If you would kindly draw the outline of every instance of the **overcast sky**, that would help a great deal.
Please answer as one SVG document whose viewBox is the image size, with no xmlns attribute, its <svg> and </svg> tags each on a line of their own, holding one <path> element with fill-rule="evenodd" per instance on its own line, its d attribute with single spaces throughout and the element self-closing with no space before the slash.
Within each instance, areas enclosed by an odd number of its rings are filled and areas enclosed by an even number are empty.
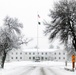
<svg viewBox="0 0 76 75">
<path fill-rule="evenodd" d="M 57 0 L 0 0 L 0 25 L 4 24 L 3 23 L 4 18 L 7 16 L 13 17 L 13 18 L 15 17 L 19 19 L 19 22 L 22 22 L 24 27 L 23 30 L 23 34 L 28 38 L 34 38 L 34 41 L 33 41 L 28 44 L 29 46 L 27 47 L 31 48 L 37 45 L 37 21 L 38 21 L 37 18 L 37 11 L 40 16 L 40 19 L 39 20 L 41 21 L 41 25 L 38 26 L 39 27 L 38 31 L 39 41 L 39 48 L 44 48 L 42 49 L 47 48 L 45 49 L 49 48 L 49 42 L 48 37 L 45 37 L 43 33 L 43 31 L 45 28 L 43 24 L 43 21 L 44 19 L 48 21 L 49 19 L 48 15 L 49 13 L 49 9 L 52 9 L 53 7 L 54 2 L 59 1 Z M 53 45 L 58 45 L 58 41 L 57 41 L 53 43 L 55 44 Z"/>
</svg>

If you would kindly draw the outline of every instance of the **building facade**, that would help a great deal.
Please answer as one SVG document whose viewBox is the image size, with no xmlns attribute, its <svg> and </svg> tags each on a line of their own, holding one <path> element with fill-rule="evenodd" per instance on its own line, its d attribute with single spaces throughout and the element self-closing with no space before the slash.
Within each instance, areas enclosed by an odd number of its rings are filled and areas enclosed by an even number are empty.
<svg viewBox="0 0 76 75">
<path fill-rule="evenodd" d="M 48 49 L 50 50 L 44 50 L 46 51 L 41 50 L 43 51 L 39 50 L 38 52 L 34 49 L 35 50 L 31 49 L 28 51 L 29 50 L 25 51 L 19 50 L 15 50 L 13 51 L 12 49 L 12 51 L 8 53 L 6 60 L 7 61 L 35 61 L 37 58 L 41 61 L 65 61 L 66 59 L 66 51 L 60 50 L 55 50 L 55 51 Z"/>
</svg>

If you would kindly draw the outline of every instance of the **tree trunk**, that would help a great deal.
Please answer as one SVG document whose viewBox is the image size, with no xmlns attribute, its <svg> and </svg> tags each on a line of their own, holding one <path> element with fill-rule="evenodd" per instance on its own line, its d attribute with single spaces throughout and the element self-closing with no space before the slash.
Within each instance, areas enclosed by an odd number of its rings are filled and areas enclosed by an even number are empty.
<svg viewBox="0 0 76 75">
<path fill-rule="evenodd" d="M 76 52 L 76 40 L 75 38 L 72 42 L 75 50 Z"/>
<path fill-rule="evenodd" d="M 1 64 L 1 68 L 4 68 L 4 65 L 6 57 L 6 52 L 4 51 Z"/>
<path fill-rule="evenodd" d="M 65 61 L 65 66 L 67 66 L 67 61 Z"/>
</svg>

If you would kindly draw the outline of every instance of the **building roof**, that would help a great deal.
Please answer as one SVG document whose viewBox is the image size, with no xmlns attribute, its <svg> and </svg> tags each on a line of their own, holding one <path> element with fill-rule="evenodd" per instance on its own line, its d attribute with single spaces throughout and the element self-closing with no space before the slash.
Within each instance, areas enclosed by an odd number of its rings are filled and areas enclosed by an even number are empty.
<svg viewBox="0 0 76 75">
<path fill-rule="evenodd" d="M 51 52 L 58 51 L 60 49 L 38 49 L 38 52 Z M 26 49 L 24 50 L 21 51 L 28 52 L 37 52 L 37 49 Z"/>
</svg>

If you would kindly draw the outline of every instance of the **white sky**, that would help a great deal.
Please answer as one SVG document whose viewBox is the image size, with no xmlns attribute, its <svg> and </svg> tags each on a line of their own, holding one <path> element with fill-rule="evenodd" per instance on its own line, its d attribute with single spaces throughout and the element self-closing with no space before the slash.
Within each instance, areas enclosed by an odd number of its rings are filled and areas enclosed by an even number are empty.
<svg viewBox="0 0 76 75">
<path fill-rule="evenodd" d="M 59 1 L 57 0 L 0 0 L 0 25 L 4 24 L 3 23 L 3 19 L 7 16 L 13 17 L 14 18 L 15 17 L 19 19 L 19 22 L 22 22 L 24 27 L 23 30 L 23 35 L 24 33 L 26 37 L 29 38 L 33 37 L 34 39 L 34 43 L 33 41 L 28 44 L 30 48 L 37 45 L 37 40 L 36 42 L 37 38 L 36 40 L 37 34 L 37 12 L 38 12 L 41 18 L 40 19 L 41 23 L 42 22 L 40 26 L 39 24 L 39 31 L 38 29 L 39 37 L 39 47 L 42 48 L 49 48 L 49 43 L 48 38 L 43 35 L 43 31 L 45 27 L 44 27 L 43 23 L 43 19 L 47 20 L 48 22 L 49 18 L 48 16 L 49 12 L 49 9 L 53 7 L 53 3 L 56 1 Z M 59 41 L 54 42 L 55 45 L 59 44 L 57 42 Z"/>
</svg>

